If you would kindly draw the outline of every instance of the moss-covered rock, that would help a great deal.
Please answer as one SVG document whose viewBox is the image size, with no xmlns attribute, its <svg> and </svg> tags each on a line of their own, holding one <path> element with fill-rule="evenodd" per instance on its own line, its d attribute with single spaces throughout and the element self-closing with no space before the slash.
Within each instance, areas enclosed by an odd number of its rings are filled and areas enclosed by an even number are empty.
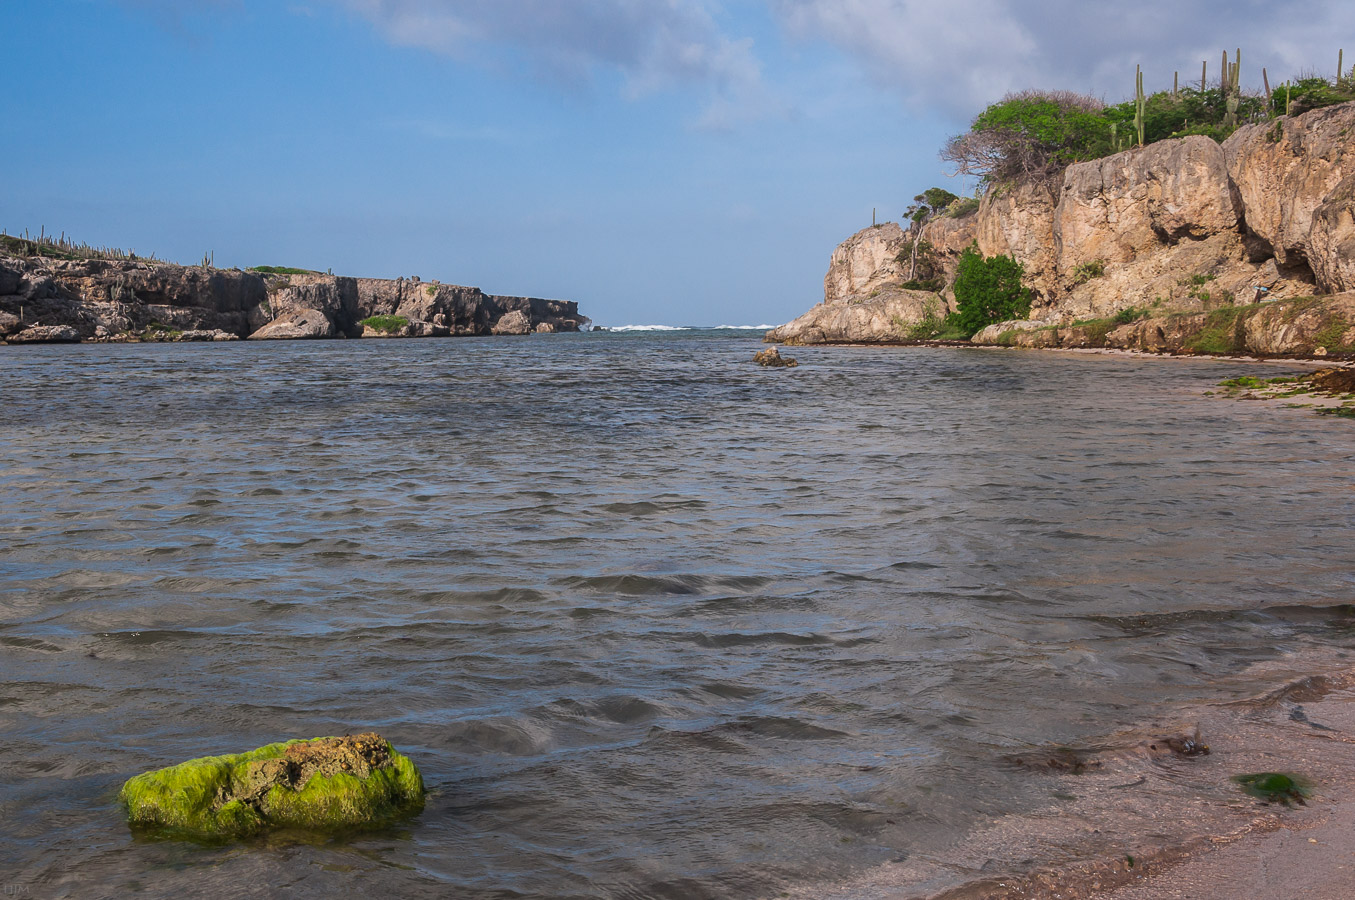
<svg viewBox="0 0 1355 900">
<path fill-rule="evenodd" d="M 274 827 L 326 831 L 379 827 L 422 808 L 425 787 L 416 765 L 377 734 L 367 734 L 271 744 L 246 753 L 196 759 L 134 777 L 124 785 L 120 794 L 131 824 L 211 840 L 245 837 Z"/>
</svg>

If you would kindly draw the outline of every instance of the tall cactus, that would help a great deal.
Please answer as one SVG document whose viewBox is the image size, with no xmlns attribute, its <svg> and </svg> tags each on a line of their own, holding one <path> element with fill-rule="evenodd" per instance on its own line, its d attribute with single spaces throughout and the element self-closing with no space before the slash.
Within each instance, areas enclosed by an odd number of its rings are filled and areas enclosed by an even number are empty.
<svg viewBox="0 0 1355 900">
<path fill-rule="evenodd" d="M 1136 66 L 1136 89 L 1134 125 L 1140 147 L 1145 145 L 1145 115 L 1146 99 L 1143 88 L 1143 74 L 1140 66 Z"/>
<path fill-rule="evenodd" d="M 1229 131 L 1235 130 L 1237 126 L 1237 113 L 1240 102 L 1240 48 L 1237 48 L 1236 61 L 1229 63 L 1225 50 L 1223 54 L 1224 74 L 1222 82 L 1226 113 L 1223 124 L 1225 129 Z"/>
</svg>

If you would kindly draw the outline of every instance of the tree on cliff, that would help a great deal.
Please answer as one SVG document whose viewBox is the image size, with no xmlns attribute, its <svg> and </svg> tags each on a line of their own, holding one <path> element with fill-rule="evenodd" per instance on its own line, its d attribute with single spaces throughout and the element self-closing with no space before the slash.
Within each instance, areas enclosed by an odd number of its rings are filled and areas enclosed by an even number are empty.
<svg viewBox="0 0 1355 900">
<path fill-rule="evenodd" d="M 1014 319 L 1024 318 L 1030 311 L 1032 296 L 1030 290 L 1022 285 L 1023 266 L 1011 256 L 1001 255 L 985 258 L 974 244 L 962 251 L 953 288 L 958 310 L 950 318 L 953 323 L 971 336 L 989 324 Z"/>
<path fill-rule="evenodd" d="M 1000 101 L 991 105 L 976 117 L 969 132 L 951 138 L 941 153 L 942 158 L 957 165 L 957 174 L 978 175 L 989 183 L 1019 180 L 1046 180 L 1074 162 L 1097 158 L 1109 151 L 1111 138 L 1110 124 L 1103 114 L 1104 104 L 1095 98 L 1068 91 L 1024 91 L 1009 94 Z"/>
<path fill-rule="evenodd" d="M 959 199 L 956 195 L 941 188 L 933 187 L 914 197 L 914 203 L 905 210 L 905 215 L 909 220 L 909 243 L 906 249 L 909 257 L 909 273 L 905 286 L 911 285 L 925 289 L 940 289 L 929 284 L 936 274 L 929 266 L 925 281 L 930 282 L 924 287 L 918 280 L 919 257 L 920 251 L 929 251 L 931 246 L 921 239 L 922 229 L 933 217 L 944 212 L 953 203 Z M 902 254 L 898 258 L 902 263 Z"/>
</svg>

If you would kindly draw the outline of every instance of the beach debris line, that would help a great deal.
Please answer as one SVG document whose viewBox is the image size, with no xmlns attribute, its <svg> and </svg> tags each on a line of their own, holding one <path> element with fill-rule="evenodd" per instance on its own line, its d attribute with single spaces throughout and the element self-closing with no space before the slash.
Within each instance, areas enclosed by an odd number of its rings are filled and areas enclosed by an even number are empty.
<svg viewBox="0 0 1355 900">
<path fill-rule="evenodd" d="M 325 832 L 380 827 L 421 810 L 425 793 L 421 775 L 414 763 L 376 733 L 273 743 L 246 753 L 200 758 L 132 777 L 119 792 L 131 825 L 179 836 L 212 841 L 247 837 L 276 827 Z"/>
<path fill-rule="evenodd" d="M 1210 749 L 1197 726 L 1192 732 L 1159 736 L 1121 746 L 1033 748 L 1025 753 L 1009 755 L 1003 758 L 1008 764 L 1038 772 L 1078 775 L 1102 769 L 1110 761 L 1136 758 L 1157 761 L 1173 758 L 1193 758 L 1210 754 Z"/>
<path fill-rule="evenodd" d="M 753 361 L 761 366 L 774 368 L 781 367 L 789 368 L 798 366 L 798 361 L 794 358 L 781 356 L 777 347 L 773 346 L 765 350 L 757 352 L 753 355 Z"/>
</svg>

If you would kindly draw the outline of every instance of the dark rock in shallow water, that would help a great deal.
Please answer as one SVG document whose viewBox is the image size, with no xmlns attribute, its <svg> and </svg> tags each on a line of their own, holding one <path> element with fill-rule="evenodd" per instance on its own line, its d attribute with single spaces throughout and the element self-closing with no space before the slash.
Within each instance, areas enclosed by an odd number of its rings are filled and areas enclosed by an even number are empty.
<svg viewBox="0 0 1355 900">
<path fill-rule="evenodd" d="M 793 367 L 798 366 L 798 362 L 795 358 L 781 356 L 777 347 L 772 347 L 754 354 L 753 361 L 764 367 Z"/>
<path fill-rule="evenodd" d="M 196 759 L 129 779 L 119 794 L 132 825 L 203 840 L 220 840 L 244 837 L 274 828 L 332 831 L 382 826 L 422 808 L 425 787 L 417 767 L 376 733 L 271 744 L 247 753 Z"/>
</svg>

